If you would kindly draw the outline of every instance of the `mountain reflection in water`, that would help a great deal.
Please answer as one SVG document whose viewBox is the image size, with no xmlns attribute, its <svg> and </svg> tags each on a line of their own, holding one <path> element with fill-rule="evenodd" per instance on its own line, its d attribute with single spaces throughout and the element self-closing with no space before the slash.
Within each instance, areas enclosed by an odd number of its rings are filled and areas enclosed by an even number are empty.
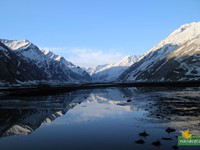
<svg viewBox="0 0 200 150">
<path fill-rule="evenodd" d="M 6 96 L 0 96 L 0 149 L 74 149 L 135 149 L 155 149 L 155 146 L 151 144 L 153 141 L 160 140 L 162 145 L 158 148 L 165 149 L 170 149 L 177 144 L 177 140 L 176 136 L 181 136 L 180 132 L 189 129 L 194 135 L 200 135 L 200 105 L 199 101 L 200 96 L 200 92 L 198 88 L 173 89 L 157 88 L 109 88 L 107 89 L 81 90 L 56 95 L 42 96 L 30 96 L 26 97 L 20 96 L 16 97 Z M 143 138 L 137 135 L 145 130 L 150 135 L 144 139 L 145 144 L 138 144 L 134 142 Z M 165 130 L 168 127 L 176 129 L 176 132 L 168 134 Z M 179 147 L 186 150 L 189 147 Z M 161 140 L 164 139 L 173 139 L 169 141 Z M 197 149 L 200 147 L 191 147 Z"/>
</svg>

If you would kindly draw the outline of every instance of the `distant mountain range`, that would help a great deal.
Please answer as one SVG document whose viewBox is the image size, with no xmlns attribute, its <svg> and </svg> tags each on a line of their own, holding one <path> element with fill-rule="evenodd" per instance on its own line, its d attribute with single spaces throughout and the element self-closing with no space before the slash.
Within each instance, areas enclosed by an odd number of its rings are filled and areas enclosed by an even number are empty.
<svg viewBox="0 0 200 150">
<path fill-rule="evenodd" d="M 127 56 L 120 61 L 112 64 L 100 65 L 94 68 L 89 68 L 85 70 L 68 61 L 63 57 L 59 56 L 48 50 L 42 50 L 32 43 L 26 40 L 21 41 L 0 39 L 0 66 L 1 70 L 0 75 L 0 86 L 19 85 L 35 85 L 43 83 L 54 85 L 79 83 L 98 82 L 114 82 L 112 81 L 123 82 L 148 81 L 199 81 L 200 79 L 200 64 L 198 63 L 200 60 L 200 22 L 194 22 L 182 26 L 173 32 L 165 39 L 148 51 L 142 56 Z"/>
<path fill-rule="evenodd" d="M 107 82 L 114 81 L 129 67 L 133 64 L 138 61 L 139 57 L 140 56 L 126 56 L 121 60 L 115 63 L 106 65 L 100 65 L 94 68 L 88 68 L 87 70 L 91 76 L 93 82 Z"/>
<path fill-rule="evenodd" d="M 200 80 L 200 63 L 199 65 L 200 57 L 200 22 L 192 22 L 194 23 L 184 25 L 179 28 L 173 32 L 165 39 L 146 53 L 141 58 L 122 74 L 118 80 L 123 81 L 129 82 L 138 81 L 183 81 Z"/>
</svg>

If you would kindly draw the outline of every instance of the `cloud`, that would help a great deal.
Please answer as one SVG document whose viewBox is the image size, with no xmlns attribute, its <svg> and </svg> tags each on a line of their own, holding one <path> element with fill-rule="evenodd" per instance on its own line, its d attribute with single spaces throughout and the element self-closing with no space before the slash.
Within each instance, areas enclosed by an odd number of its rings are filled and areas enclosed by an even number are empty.
<svg viewBox="0 0 200 150">
<path fill-rule="evenodd" d="M 124 56 L 123 54 L 115 50 L 102 50 L 96 49 L 82 48 L 78 48 L 60 47 L 54 47 L 50 48 L 41 48 L 44 49 L 48 49 L 55 53 L 56 54 L 63 56 L 67 60 L 71 62 L 76 65 L 83 67 L 94 67 L 98 65 L 108 64 L 116 62 L 123 58 Z"/>
</svg>

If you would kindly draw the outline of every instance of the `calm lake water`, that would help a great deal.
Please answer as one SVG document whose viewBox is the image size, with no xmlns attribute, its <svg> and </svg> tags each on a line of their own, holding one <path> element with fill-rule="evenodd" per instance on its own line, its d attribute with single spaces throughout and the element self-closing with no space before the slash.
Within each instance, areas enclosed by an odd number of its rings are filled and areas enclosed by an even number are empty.
<svg viewBox="0 0 200 150">
<path fill-rule="evenodd" d="M 189 129 L 193 135 L 200 135 L 200 88 L 171 89 L 159 88 L 109 88 L 103 89 L 82 90 L 54 95 L 34 96 L 20 96 L 16 97 L 8 96 L 0 96 L 0 150 L 20 150 L 24 149 L 31 150 L 41 149 L 54 150 L 123 150 L 144 149 L 153 150 L 157 149 L 164 150 L 173 149 L 173 145 L 177 145 L 177 136 L 180 136 L 182 131 Z M 178 149 L 200 149 L 200 146 L 194 147 L 189 147 L 179 146 Z M 150 135 L 145 137 L 137 135 L 145 130 Z M 165 131 L 169 126 L 177 131 L 169 133 Z M 160 146 L 152 145 L 152 142 L 159 140 L 161 144 Z M 136 140 L 144 140 L 145 144 L 137 144 Z"/>
</svg>

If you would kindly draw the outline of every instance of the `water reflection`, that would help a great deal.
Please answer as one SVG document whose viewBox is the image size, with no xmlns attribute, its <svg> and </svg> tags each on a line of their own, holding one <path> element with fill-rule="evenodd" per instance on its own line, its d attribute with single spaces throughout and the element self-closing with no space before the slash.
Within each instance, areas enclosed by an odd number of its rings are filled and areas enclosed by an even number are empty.
<svg viewBox="0 0 200 150">
<path fill-rule="evenodd" d="M 28 148 L 37 149 L 30 146 L 41 142 L 41 137 L 45 136 L 44 141 L 46 141 L 36 148 L 57 149 L 117 149 L 156 149 L 151 143 L 159 139 L 161 143 L 160 149 L 170 149 L 177 144 L 177 140 L 176 136 L 180 135 L 180 131 L 190 129 L 193 134 L 200 135 L 200 105 L 199 101 L 200 95 L 200 90 L 195 88 L 176 89 L 154 88 L 111 88 L 107 89 L 100 89 L 73 91 L 73 92 L 55 95 L 44 96 L 20 97 L 2 96 L 0 102 L 0 137 L 5 137 L 0 139 L 0 148 L 5 149 L 10 149 L 14 148 L 8 143 L 12 143 L 16 149 Z M 138 134 L 145 130 L 148 132 L 149 136 L 144 139 L 145 144 L 138 144 L 134 142 L 142 139 Z M 165 130 L 168 127 L 176 129 L 176 132 L 168 134 Z M 13 135 L 29 135 L 30 136 L 17 136 L 18 142 Z M 53 141 L 47 145 L 43 144 L 47 141 Z M 25 138 L 29 143 L 24 142 Z M 180 149 L 187 149 L 184 146 Z"/>
<path fill-rule="evenodd" d="M 79 103 L 80 103 L 87 98 L 88 94 L 89 91 L 85 93 L 84 91 L 80 96 L 77 92 L 73 92 L 60 95 L 44 96 L 36 97 L 38 96 L 28 97 L 1 97 L 0 104 L 0 135 L 1 137 L 13 135 L 21 135 L 19 134 L 27 135 L 29 134 L 41 126 L 42 123 L 49 123 L 56 119 L 56 118 L 61 116 L 65 114 L 70 109 L 71 109 Z"/>
</svg>

